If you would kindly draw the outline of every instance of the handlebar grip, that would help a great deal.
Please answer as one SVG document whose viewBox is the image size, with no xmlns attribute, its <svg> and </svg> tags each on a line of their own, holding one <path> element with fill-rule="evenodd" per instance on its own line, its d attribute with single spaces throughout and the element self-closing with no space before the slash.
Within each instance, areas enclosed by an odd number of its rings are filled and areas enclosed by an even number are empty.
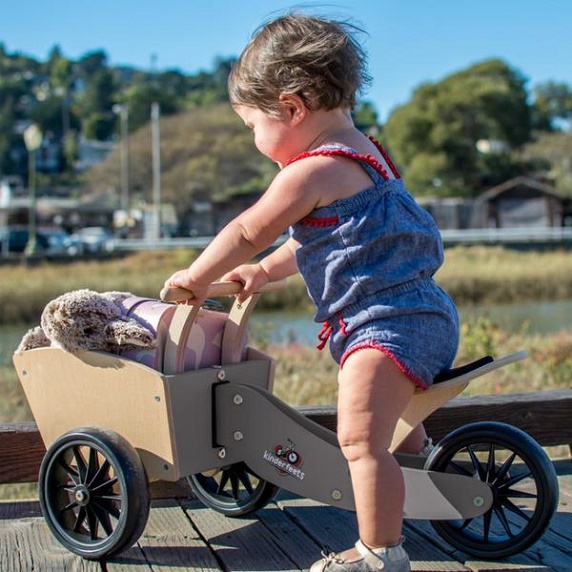
<svg viewBox="0 0 572 572">
<path fill-rule="evenodd" d="M 241 282 L 230 281 L 225 282 L 215 282 L 209 285 L 207 292 L 207 297 L 218 297 L 227 296 L 239 293 L 242 288 Z M 179 301 L 192 300 L 194 296 L 192 291 L 178 287 L 166 287 L 161 290 L 159 297 L 162 301 L 169 302 L 175 302 Z M 286 279 L 267 283 L 258 292 L 266 292 L 276 290 L 285 287 L 287 282 Z"/>
</svg>

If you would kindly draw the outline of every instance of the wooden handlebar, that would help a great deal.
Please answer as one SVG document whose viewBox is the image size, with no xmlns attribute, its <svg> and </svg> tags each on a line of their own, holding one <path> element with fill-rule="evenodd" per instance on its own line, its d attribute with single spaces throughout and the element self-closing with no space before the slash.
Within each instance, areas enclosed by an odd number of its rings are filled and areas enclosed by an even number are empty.
<svg viewBox="0 0 572 572">
<path fill-rule="evenodd" d="M 218 297 L 227 296 L 239 293 L 242 288 L 241 282 L 229 281 L 227 282 L 215 282 L 209 285 L 207 293 L 207 297 Z M 162 301 L 169 302 L 175 302 L 179 301 L 192 300 L 194 296 L 192 291 L 178 287 L 166 287 L 161 290 L 159 297 Z M 284 287 L 288 281 L 281 280 L 279 281 L 269 282 L 262 287 L 258 292 L 265 292 L 277 290 Z"/>
</svg>

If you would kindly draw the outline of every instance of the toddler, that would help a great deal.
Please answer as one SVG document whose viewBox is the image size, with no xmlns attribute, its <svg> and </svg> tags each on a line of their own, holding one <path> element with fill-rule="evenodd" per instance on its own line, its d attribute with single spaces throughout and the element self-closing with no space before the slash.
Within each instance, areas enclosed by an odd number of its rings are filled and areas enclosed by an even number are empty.
<svg viewBox="0 0 572 572">
<path fill-rule="evenodd" d="M 359 535 L 356 545 L 338 554 L 328 554 L 312 566 L 311 572 L 410 571 L 409 559 L 402 546 L 404 482 L 400 467 L 388 449 L 397 421 L 417 388 L 428 388 L 437 373 L 451 366 L 458 346 L 458 317 L 451 299 L 432 279 L 444 258 L 439 232 L 431 216 L 418 205 L 404 187 L 400 174 L 383 148 L 354 127 L 351 113 L 360 90 L 367 81 L 366 57 L 356 38 L 357 29 L 348 24 L 298 13 L 283 15 L 260 28 L 245 48 L 228 80 L 231 105 L 253 134 L 257 149 L 279 165 L 280 171 L 257 203 L 232 220 L 216 237 L 189 268 L 175 272 L 164 285 L 186 288 L 194 292 L 196 304 L 205 300 L 208 284 L 219 279 L 239 281 L 243 286 L 238 300 L 244 300 L 266 283 L 300 272 L 316 307 L 315 321 L 325 324 L 319 338 L 339 364 L 338 439 L 351 473 Z M 426 435 L 421 425 L 414 430 L 399 450 L 416 454 L 426 446 Z M 258 263 L 246 263 L 267 248 L 287 229 L 290 239 Z"/>
</svg>

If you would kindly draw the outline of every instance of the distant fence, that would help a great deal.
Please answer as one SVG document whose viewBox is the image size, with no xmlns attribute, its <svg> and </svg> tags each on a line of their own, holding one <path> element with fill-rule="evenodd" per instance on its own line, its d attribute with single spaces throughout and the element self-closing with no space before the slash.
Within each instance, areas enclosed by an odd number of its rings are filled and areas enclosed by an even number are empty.
<svg viewBox="0 0 572 572">
<path fill-rule="evenodd" d="M 533 227 L 529 228 L 492 228 L 449 230 L 441 230 L 441 236 L 446 247 L 458 244 L 484 244 L 546 246 L 563 246 L 568 247 L 572 246 L 572 227 Z M 200 249 L 204 248 L 212 241 L 213 237 L 209 236 L 201 237 L 182 237 L 154 239 L 150 238 L 140 239 L 123 239 L 115 241 L 115 249 L 120 250 L 130 251 L 139 250 L 181 248 L 193 248 Z M 275 242 L 273 246 L 279 246 L 288 238 L 284 235 Z"/>
</svg>

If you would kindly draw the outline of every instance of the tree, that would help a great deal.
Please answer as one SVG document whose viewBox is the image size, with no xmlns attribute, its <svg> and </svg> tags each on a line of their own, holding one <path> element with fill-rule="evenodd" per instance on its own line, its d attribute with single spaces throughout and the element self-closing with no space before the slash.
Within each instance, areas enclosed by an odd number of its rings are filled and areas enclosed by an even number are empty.
<svg viewBox="0 0 572 572">
<path fill-rule="evenodd" d="M 521 157 L 533 175 L 549 179 L 559 191 L 572 197 L 572 134 L 561 131 L 545 132 L 536 132 L 534 141 L 525 146 L 522 151 Z"/>
<path fill-rule="evenodd" d="M 80 76 L 87 80 L 88 80 L 97 73 L 107 68 L 107 55 L 105 51 L 101 50 L 94 50 L 96 51 L 91 51 L 82 56 L 77 63 L 77 68 Z"/>
<path fill-rule="evenodd" d="M 115 130 L 115 117 L 112 111 L 115 95 L 115 86 L 113 74 L 110 70 L 105 68 L 95 72 L 88 83 L 84 93 L 82 94 L 80 106 L 82 111 L 84 136 L 88 139 L 107 140 L 111 137 Z"/>
<path fill-rule="evenodd" d="M 132 133 L 136 131 L 141 127 L 149 123 L 150 117 L 151 104 L 155 102 L 160 104 L 161 111 L 161 115 L 165 116 L 173 114 L 178 110 L 178 106 L 176 98 L 168 92 L 162 90 L 158 87 L 147 83 L 142 83 L 132 87 L 123 94 L 121 98 L 121 102 L 127 105 L 129 112 L 129 132 Z"/>
<path fill-rule="evenodd" d="M 411 102 L 396 109 L 389 118 L 384 128 L 383 138 L 403 171 L 407 182 L 412 191 L 418 194 L 442 196 L 470 196 L 487 186 L 513 176 L 519 167 L 510 152 L 519 148 L 531 138 L 531 115 L 525 87 L 526 80 L 520 73 L 501 60 L 488 60 L 449 76 L 439 83 L 422 85 L 416 89 Z"/>
<path fill-rule="evenodd" d="M 353 115 L 354 122 L 357 128 L 363 132 L 371 135 L 376 136 L 379 130 L 379 124 L 377 111 L 372 103 L 368 101 L 360 101 L 356 107 L 352 115 Z"/>
<path fill-rule="evenodd" d="M 549 131 L 558 130 L 562 124 L 569 128 L 571 127 L 572 115 L 572 87 L 567 84 L 550 81 L 540 84 L 534 88 L 534 94 L 535 97 L 533 107 L 535 127 L 540 130 Z"/>
</svg>

